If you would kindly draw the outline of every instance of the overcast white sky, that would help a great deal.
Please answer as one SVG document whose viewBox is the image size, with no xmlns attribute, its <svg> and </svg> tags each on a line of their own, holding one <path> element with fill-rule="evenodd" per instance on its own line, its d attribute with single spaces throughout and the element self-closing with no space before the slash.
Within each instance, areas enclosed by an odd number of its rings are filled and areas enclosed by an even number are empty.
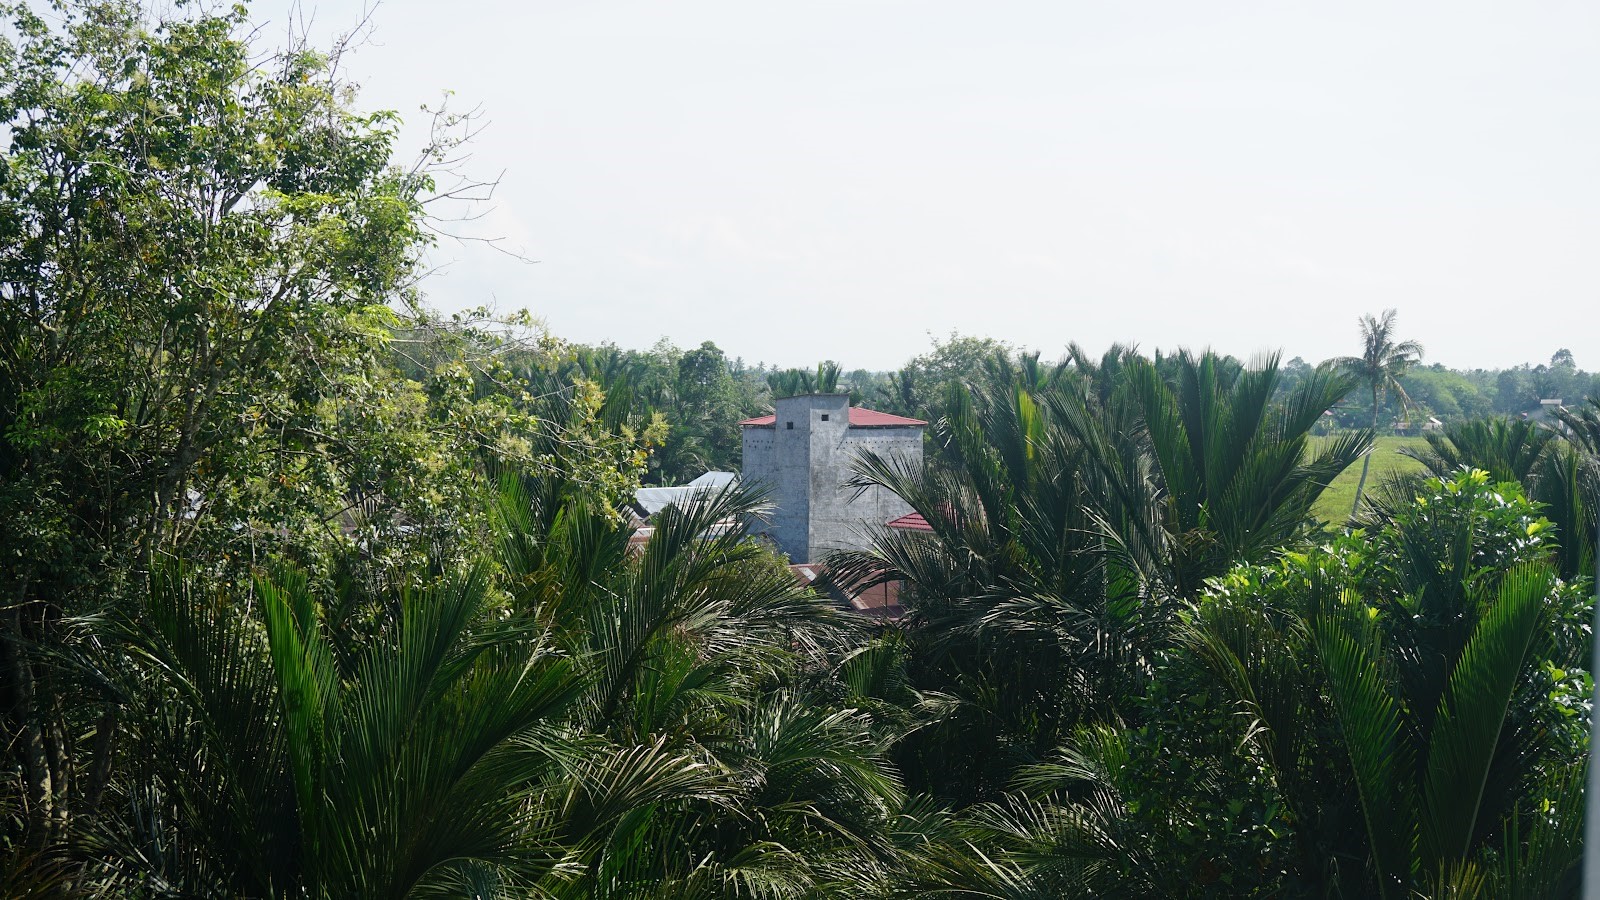
<svg viewBox="0 0 1600 900">
<path fill-rule="evenodd" d="M 528 266 L 482 246 L 441 243 L 426 290 L 436 307 L 530 308 L 564 338 L 644 348 L 663 336 L 688 347 L 707 339 L 750 362 L 894 368 L 950 330 L 999 338 L 1057 355 L 1073 339 L 1097 352 L 1118 339 L 1150 349 L 1208 346 L 1241 355 L 1274 348 L 1312 361 L 1357 350 L 1357 316 L 1397 306 L 1403 335 L 1424 341 L 1429 360 L 1464 367 L 1540 362 L 1567 346 L 1585 369 L 1600 367 L 1600 4 L 1114 2 L 611 2 L 385 0 L 375 11 L 373 39 L 350 61 L 366 107 L 415 111 L 448 88 L 458 106 L 482 105 L 490 125 L 474 146 L 476 172 L 505 174 L 490 215 L 474 227 L 539 261 Z M 348 28 L 360 18 L 361 0 L 304 0 L 322 34 Z M 286 23 L 288 0 L 257 0 L 256 19 Z"/>
</svg>

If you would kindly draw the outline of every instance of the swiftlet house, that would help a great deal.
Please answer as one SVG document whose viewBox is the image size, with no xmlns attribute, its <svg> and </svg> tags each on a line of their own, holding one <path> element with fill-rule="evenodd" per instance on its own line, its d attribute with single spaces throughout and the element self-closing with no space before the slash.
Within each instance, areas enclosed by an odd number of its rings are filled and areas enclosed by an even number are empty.
<svg viewBox="0 0 1600 900">
<path fill-rule="evenodd" d="M 918 467 L 922 465 L 924 421 L 850 406 L 848 394 L 811 394 L 776 400 L 774 414 L 741 421 L 743 466 L 741 481 L 765 486 L 774 509 L 769 523 L 761 529 L 793 563 L 818 562 L 834 550 L 866 548 L 876 530 L 911 513 L 910 505 L 880 486 L 861 491 L 846 486 L 858 454 L 868 449 L 884 457 L 898 456 Z"/>
</svg>

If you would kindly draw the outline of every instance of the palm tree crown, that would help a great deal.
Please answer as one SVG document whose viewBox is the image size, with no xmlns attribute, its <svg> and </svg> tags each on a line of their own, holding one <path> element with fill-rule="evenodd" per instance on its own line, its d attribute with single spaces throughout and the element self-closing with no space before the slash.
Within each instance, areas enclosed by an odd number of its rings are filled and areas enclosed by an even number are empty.
<svg viewBox="0 0 1600 900">
<path fill-rule="evenodd" d="M 1398 380 L 1405 370 L 1421 359 L 1424 349 L 1419 342 L 1412 340 L 1397 341 L 1395 330 L 1396 309 L 1387 309 L 1378 317 L 1364 315 L 1360 321 L 1364 351 L 1360 357 L 1341 357 L 1334 360 L 1335 365 L 1345 370 L 1368 386 L 1372 400 L 1372 428 L 1376 431 L 1381 403 L 1388 390 L 1393 389 L 1407 405 L 1411 400 Z M 1362 473 L 1351 513 L 1353 517 L 1359 506 L 1370 466 L 1370 453 L 1363 462 Z"/>
</svg>

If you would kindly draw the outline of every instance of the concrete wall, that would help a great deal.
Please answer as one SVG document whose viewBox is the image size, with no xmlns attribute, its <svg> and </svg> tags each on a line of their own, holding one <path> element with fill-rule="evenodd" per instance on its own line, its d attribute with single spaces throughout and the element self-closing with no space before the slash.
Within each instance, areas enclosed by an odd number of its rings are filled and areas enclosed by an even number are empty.
<svg viewBox="0 0 1600 900">
<path fill-rule="evenodd" d="M 814 465 L 809 502 L 810 516 L 809 561 L 819 561 L 832 551 L 844 549 L 864 549 L 869 546 L 876 531 L 887 522 L 910 512 L 910 507 L 892 493 L 882 487 L 872 487 L 856 497 L 856 490 L 846 486 L 859 453 L 867 449 L 887 457 L 897 456 L 908 457 L 920 466 L 922 455 L 921 427 L 893 427 L 849 428 L 826 448 L 813 443 L 812 456 Z"/>
<path fill-rule="evenodd" d="M 758 427 L 742 427 L 742 461 L 740 477 L 741 484 L 753 487 L 759 487 L 766 493 L 766 503 L 775 508 L 768 514 L 768 521 L 763 525 L 752 530 L 758 533 L 763 533 L 776 540 L 776 508 L 779 504 L 775 466 L 776 431 L 770 428 Z"/>
<path fill-rule="evenodd" d="M 882 488 L 874 488 L 853 499 L 854 490 L 846 487 L 857 454 L 867 447 L 883 456 L 904 455 L 920 466 L 922 458 L 922 428 L 918 426 L 884 427 L 849 427 L 848 395 L 809 395 L 777 400 L 774 427 L 744 427 L 744 481 L 766 485 L 775 508 L 765 531 L 793 562 L 817 562 L 833 550 L 866 548 L 876 527 L 911 510 L 902 500 Z"/>
</svg>

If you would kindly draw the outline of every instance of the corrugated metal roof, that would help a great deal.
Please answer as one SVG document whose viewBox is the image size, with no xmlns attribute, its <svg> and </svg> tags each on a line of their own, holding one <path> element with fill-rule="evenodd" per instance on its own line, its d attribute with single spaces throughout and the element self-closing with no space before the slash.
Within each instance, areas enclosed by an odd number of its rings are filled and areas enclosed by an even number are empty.
<svg viewBox="0 0 1600 900">
<path fill-rule="evenodd" d="M 849 411 L 849 426 L 854 427 L 888 427 L 927 426 L 927 421 L 895 415 L 853 406 Z M 776 423 L 776 414 L 771 414 L 740 421 L 739 426 L 752 427 L 774 427 Z"/>
<path fill-rule="evenodd" d="M 698 496 L 705 496 L 716 492 L 736 480 L 736 474 L 727 472 L 707 472 L 685 485 L 669 487 L 643 487 L 636 490 L 635 500 L 638 506 L 644 510 L 647 516 L 653 516 L 667 506 L 682 502 Z"/>
</svg>

